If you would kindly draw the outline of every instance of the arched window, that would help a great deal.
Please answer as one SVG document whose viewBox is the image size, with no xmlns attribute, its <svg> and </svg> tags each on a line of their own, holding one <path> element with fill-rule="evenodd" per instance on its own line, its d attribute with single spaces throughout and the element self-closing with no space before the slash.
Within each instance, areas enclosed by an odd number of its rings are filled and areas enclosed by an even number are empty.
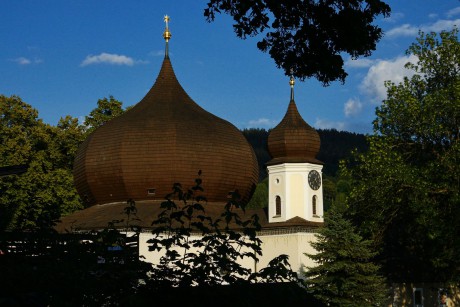
<svg viewBox="0 0 460 307">
<path fill-rule="evenodd" d="M 276 214 L 274 215 L 279 216 L 281 215 L 281 200 L 280 196 L 276 196 Z"/>
<path fill-rule="evenodd" d="M 317 215 L 317 197 L 315 194 L 312 198 L 312 213 L 314 216 Z"/>
</svg>

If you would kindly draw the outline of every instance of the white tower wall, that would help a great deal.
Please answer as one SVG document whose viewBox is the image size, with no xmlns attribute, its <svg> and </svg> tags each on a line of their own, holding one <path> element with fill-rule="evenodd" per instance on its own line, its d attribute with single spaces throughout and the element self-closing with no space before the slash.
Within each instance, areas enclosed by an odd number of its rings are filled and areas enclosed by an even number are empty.
<svg viewBox="0 0 460 307">
<path fill-rule="evenodd" d="M 272 165 L 268 166 L 269 186 L 269 209 L 268 211 L 270 223 L 280 222 L 284 222 L 296 216 L 300 217 L 308 221 L 317 222 L 323 222 L 323 194 L 322 183 L 318 190 L 313 190 L 308 183 L 308 175 L 310 171 L 315 170 L 321 175 L 322 182 L 322 165 L 310 163 L 281 163 L 283 164 Z M 276 207 L 276 201 L 277 195 L 281 200 L 281 214 L 277 214 Z M 313 199 L 316 195 L 316 215 L 313 211 Z"/>
</svg>

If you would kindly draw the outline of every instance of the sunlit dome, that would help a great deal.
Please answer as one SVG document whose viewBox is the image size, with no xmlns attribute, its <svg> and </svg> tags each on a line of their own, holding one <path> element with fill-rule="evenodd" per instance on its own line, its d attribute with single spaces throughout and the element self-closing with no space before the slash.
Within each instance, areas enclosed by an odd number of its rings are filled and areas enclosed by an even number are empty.
<svg viewBox="0 0 460 307">
<path fill-rule="evenodd" d="M 201 171 L 205 196 L 211 201 L 225 201 L 229 192 L 237 190 L 245 200 L 249 200 L 258 180 L 258 164 L 252 148 L 240 131 L 230 123 L 206 111 L 191 99 L 179 83 L 174 73 L 168 53 L 168 42 L 172 36 L 167 26 L 164 35 L 166 42 L 166 53 L 160 72 L 153 86 L 143 99 L 131 109 L 97 129 L 80 146 L 74 165 L 74 176 L 77 189 L 82 198 L 89 205 L 126 201 L 131 198 L 135 200 L 160 199 L 172 191 L 172 185 L 177 182 L 188 188 L 193 185 L 199 171 Z"/>
<path fill-rule="evenodd" d="M 292 77 L 290 81 L 291 91 L 291 99 L 286 114 L 282 120 L 270 133 L 268 139 L 268 147 L 272 160 L 267 164 L 288 163 L 300 163 L 304 162 L 313 163 L 322 163 L 316 159 L 320 146 L 320 138 L 318 132 L 308 124 L 304 120 L 299 113 L 294 100 L 294 80 Z"/>
</svg>

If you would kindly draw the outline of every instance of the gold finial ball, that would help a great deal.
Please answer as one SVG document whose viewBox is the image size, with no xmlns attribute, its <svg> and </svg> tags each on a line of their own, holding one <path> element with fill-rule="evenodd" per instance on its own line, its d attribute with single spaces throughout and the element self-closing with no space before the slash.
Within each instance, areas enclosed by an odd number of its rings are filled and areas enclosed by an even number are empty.
<svg viewBox="0 0 460 307">
<path fill-rule="evenodd" d="M 169 39 L 170 39 L 172 35 L 171 36 L 171 32 L 168 32 L 170 31 L 166 29 L 163 34 L 164 39 L 167 41 L 169 41 Z"/>
<path fill-rule="evenodd" d="M 294 87 L 295 81 L 293 76 L 291 76 L 289 83 L 291 87 Z"/>
</svg>

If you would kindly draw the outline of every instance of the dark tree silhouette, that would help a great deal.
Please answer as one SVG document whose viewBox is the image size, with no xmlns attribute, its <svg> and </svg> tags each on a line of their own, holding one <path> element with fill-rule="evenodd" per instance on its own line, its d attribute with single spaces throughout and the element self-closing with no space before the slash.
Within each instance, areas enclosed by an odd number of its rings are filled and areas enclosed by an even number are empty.
<svg viewBox="0 0 460 307">
<path fill-rule="evenodd" d="M 378 0 L 272 0 L 209 0 L 204 15 L 208 21 L 214 21 L 216 14 L 222 13 L 229 14 L 234 20 L 233 28 L 237 36 L 243 39 L 249 36 L 266 35 L 256 46 L 263 52 L 268 52 L 275 62 L 277 67 L 282 68 L 288 76 L 293 70 L 293 75 L 301 80 L 312 77 L 316 78 L 325 85 L 337 80 L 344 82 L 347 75 L 343 68 L 344 64 L 342 54 L 346 53 L 355 58 L 362 56 L 369 56 L 382 36 L 382 29 L 372 23 L 378 15 L 389 16 L 390 8 L 385 2 Z"/>
</svg>

